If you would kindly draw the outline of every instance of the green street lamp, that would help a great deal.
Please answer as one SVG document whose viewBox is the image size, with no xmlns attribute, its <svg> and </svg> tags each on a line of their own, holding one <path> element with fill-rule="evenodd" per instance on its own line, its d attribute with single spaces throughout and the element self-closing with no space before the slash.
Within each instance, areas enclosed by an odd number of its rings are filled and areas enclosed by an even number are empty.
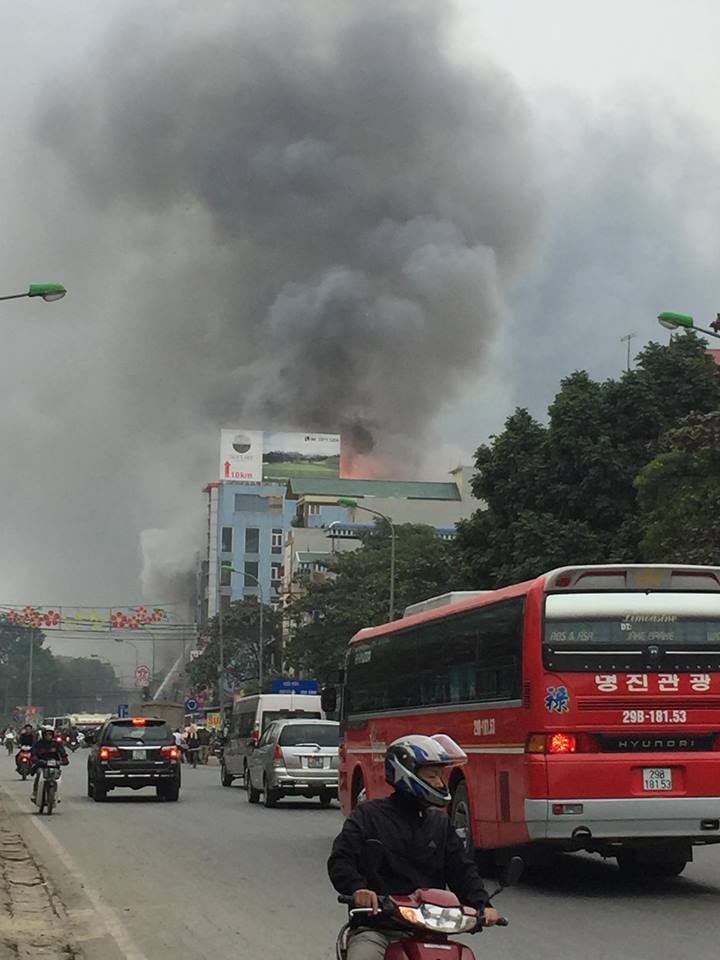
<svg viewBox="0 0 720 960">
<path fill-rule="evenodd" d="M 661 326 L 673 331 L 679 329 L 700 331 L 698 332 L 720 339 L 720 333 L 716 330 L 703 328 L 695 324 L 693 316 L 669 311 L 666 311 L 659 314 L 657 319 Z M 720 314 L 711 326 L 720 326 Z"/>
<path fill-rule="evenodd" d="M 0 300 L 7 300 L 23 298 L 35 298 L 39 297 L 49 302 L 55 301 L 63 298 L 67 292 L 65 286 L 59 283 L 35 283 L 30 285 L 27 293 L 12 295 L 0 296 Z"/>
<path fill-rule="evenodd" d="M 262 694 L 263 672 L 263 654 L 264 632 L 264 599 L 262 585 L 257 577 L 245 571 L 236 570 L 231 564 L 221 563 L 221 570 L 226 570 L 230 572 L 253 580 L 257 586 L 260 601 L 259 622 L 258 681 L 258 692 Z"/>
<path fill-rule="evenodd" d="M 384 520 L 388 525 L 391 531 L 390 571 L 389 594 L 389 609 L 388 622 L 394 621 L 395 606 L 395 562 L 396 540 L 396 533 L 394 525 L 391 519 L 383 513 L 364 506 L 361 506 L 356 499 L 347 497 L 340 497 L 335 501 L 339 505 L 344 506 L 354 510 L 360 510 L 371 514 Z"/>
</svg>

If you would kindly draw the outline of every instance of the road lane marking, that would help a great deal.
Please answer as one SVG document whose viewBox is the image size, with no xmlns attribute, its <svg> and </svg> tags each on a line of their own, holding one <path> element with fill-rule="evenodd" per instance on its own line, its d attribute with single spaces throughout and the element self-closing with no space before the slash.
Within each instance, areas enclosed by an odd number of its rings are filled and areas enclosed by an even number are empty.
<svg viewBox="0 0 720 960">
<path fill-rule="evenodd" d="M 72 857 L 38 816 L 30 815 L 27 819 L 40 833 L 73 879 L 80 885 L 110 937 L 114 940 L 121 954 L 128 960 L 149 960 L 135 942 L 124 924 L 115 912 L 92 887 Z M 14 795 L 5 789 L 2 794 L 13 803 L 20 814 L 28 812 Z"/>
</svg>

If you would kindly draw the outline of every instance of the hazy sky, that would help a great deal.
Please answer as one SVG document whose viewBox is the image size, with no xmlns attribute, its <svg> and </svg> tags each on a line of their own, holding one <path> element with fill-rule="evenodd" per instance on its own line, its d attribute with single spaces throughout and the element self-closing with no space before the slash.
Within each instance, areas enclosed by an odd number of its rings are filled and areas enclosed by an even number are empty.
<svg viewBox="0 0 720 960">
<path fill-rule="evenodd" d="M 662 335 L 654 319 L 660 309 L 681 309 L 707 321 L 715 315 L 720 198 L 716 104 L 720 10 L 715 3 L 498 0 L 475 2 L 355 3 L 315 0 L 309 26 L 297 31 L 293 12 L 309 5 L 277 1 L 213 3 L 72 0 L 62 5 L 28 0 L 2 4 L 4 35 L 0 97 L 5 134 L 0 170 L 3 222 L 2 293 L 19 292 L 32 280 L 62 280 L 71 292 L 61 303 L 2 303 L 3 330 L 0 602 L 111 604 L 139 599 L 162 601 L 202 540 L 203 484 L 215 475 L 219 425 L 234 426 L 265 411 L 273 428 L 293 427 L 298 402 L 315 413 L 324 403 L 372 427 L 381 450 L 434 450 L 421 469 L 433 478 L 472 453 L 518 404 L 541 416 L 562 375 L 584 366 L 597 378 L 618 375 L 625 361 L 621 335 L 637 332 L 636 346 Z M 333 31 L 354 10 L 364 14 L 347 34 L 373 50 L 381 82 L 372 87 Z M 357 362 L 330 322 L 338 313 L 366 347 Z M 372 21 L 373 10 L 407 18 L 407 37 Z M 308 337 L 333 345 L 324 368 L 307 348 Z M 348 379 L 318 379 L 337 359 Z M 287 346 L 288 329 L 307 333 Z M 371 45 L 374 27 L 389 43 Z M 315 52 L 322 69 L 303 66 Z M 262 159 L 261 180 L 247 186 Z"/>
</svg>

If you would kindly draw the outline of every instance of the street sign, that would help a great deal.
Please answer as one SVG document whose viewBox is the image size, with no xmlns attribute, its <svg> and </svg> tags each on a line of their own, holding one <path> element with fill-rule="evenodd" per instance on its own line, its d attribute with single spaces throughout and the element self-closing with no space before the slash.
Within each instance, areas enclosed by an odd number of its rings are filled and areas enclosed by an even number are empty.
<svg viewBox="0 0 720 960">
<path fill-rule="evenodd" d="M 186 711 L 191 712 L 195 712 L 198 708 L 198 701 L 194 698 L 187 698 L 185 701 L 185 707 Z"/>
<path fill-rule="evenodd" d="M 129 715 L 129 704 L 125 703 L 120 703 L 122 704 L 118 704 L 117 713 L 118 718 L 127 718 Z"/>
<path fill-rule="evenodd" d="M 198 650 L 191 650 L 190 653 L 190 660 L 192 661 L 198 658 L 202 655 L 202 651 Z"/>
<path fill-rule="evenodd" d="M 135 681 L 137 687 L 145 687 L 150 683 L 151 677 L 151 669 L 146 665 L 140 664 L 136 666 L 135 673 Z"/>
<path fill-rule="evenodd" d="M 283 680 L 277 679 L 272 681 L 271 686 L 271 693 L 275 694 L 284 693 L 293 693 L 307 695 L 320 693 L 320 685 L 318 680 L 311 679 Z"/>
<path fill-rule="evenodd" d="M 205 720 L 207 728 L 216 730 L 221 728 L 221 715 L 218 711 L 218 713 L 211 713 L 207 714 Z"/>
</svg>

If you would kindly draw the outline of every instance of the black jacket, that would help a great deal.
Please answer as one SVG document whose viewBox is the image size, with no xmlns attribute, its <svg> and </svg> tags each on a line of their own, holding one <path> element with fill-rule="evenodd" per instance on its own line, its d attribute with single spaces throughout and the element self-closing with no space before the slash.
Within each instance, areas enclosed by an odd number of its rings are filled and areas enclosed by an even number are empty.
<svg viewBox="0 0 720 960">
<path fill-rule="evenodd" d="M 372 889 L 380 895 L 408 894 L 419 888 L 448 888 L 455 893 L 463 904 L 481 909 L 488 904 L 488 896 L 473 858 L 466 854 L 461 842 L 446 813 L 440 809 L 422 807 L 411 797 L 394 794 L 390 797 L 361 803 L 349 816 L 334 843 L 328 862 L 328 871 L 332 884 L 339 893 L 351 896 L 357 889 Z M 384 849 L 384 856 L 375 877 L 368 876 L 364 843 L 369 839 L 380 840 Z"/>
<path fill-rule="evenodd" d="M 59 742 L 54 739 L 48 740 L 41 738 L 32 746 L 31 755 L 33 766 L 35 767 L 49 759 L 54 759 L 59 760 L 63 765 L 69 762 L 64 746 Z"/>
</svg>

